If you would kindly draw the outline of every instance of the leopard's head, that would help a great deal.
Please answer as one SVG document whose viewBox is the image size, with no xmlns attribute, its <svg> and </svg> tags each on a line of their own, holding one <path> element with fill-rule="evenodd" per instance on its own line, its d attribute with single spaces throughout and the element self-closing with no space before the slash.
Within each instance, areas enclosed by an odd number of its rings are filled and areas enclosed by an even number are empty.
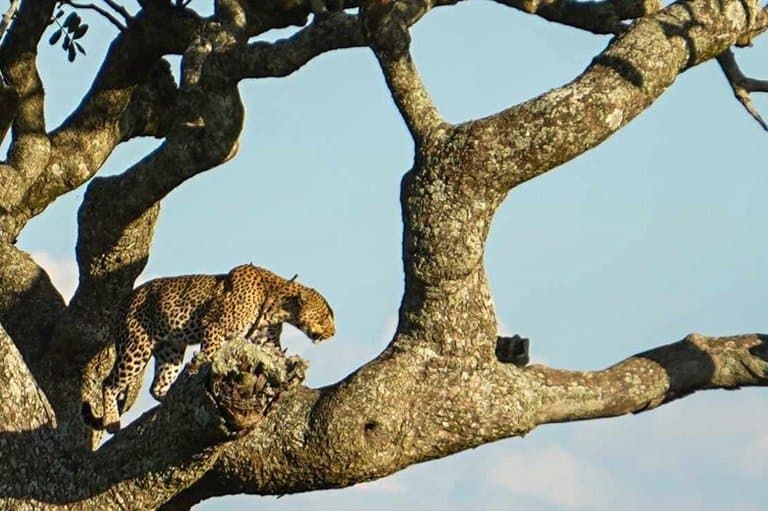
<svg viewBox="0 0 768 511">
<path fill-rule="evenodd" d="M 309 288 L 302 288 L 299 292 L 288 299 L 288 307 L 292 312 L 293 319 L 288 321 L 305 333 L 315 343 L 329 338 L 335 334 L 335 327 L 333 311 L 322 295 L 313 289 Z"/>
</svg>

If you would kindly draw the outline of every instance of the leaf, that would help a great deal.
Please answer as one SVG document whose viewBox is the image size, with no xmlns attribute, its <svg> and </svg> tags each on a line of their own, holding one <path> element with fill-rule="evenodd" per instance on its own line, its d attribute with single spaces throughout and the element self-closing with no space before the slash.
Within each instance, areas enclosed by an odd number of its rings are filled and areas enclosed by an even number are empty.
<svg viewBox="0 0 768 511">
<path fill-rule="evenodd" d="M 49 39 L 49 44 L 51 45 L 55 45 L 58 41 L 62 34 L 62 29 L 57 29 L 51 36 Z"/>
<path fill-rule="evenodd" d="M 86 52 L 84 48 L 80 43 L 76 42 L 74 43 L 77 49 L 81 54 L 86 55 Z"/>
<path fill-rule="evenodd" d="M 87 31 L 89 27 L 88 24 L 82 24 L 75 30 L 73 35 L 73 39 L 78 39 L 84 36 Z"/>
<path fill-rule="evenodd" d="M 73 44 L 68 47 L 68 58 L 69 62 L 73 62 L 75 60 L 76 56 L 76 52 Z"/>
<path fill-rule="evenodd" d="M 54 19 L 59 19 L 62 15 L 63 17 L 64 12 L 63 10 L 59 10 L 56 14 Z"/>
<path fill-rule="evenodd" d="M 71 40 L 69 36 L 70 35 L 65 35 L 64 39 L 62 42 L 62 48 L 63 50 L 67 50 L 68 46 L 70 46 Z"/>
<path fill-rule="evenodd" d="M 70 32 L 74 31 L 79 25 L 81 20 L 79 16 L 74 12 L 73 12 L 68 15 L 63 24 L 64 27 L 68 28 Z"/>
</svg>

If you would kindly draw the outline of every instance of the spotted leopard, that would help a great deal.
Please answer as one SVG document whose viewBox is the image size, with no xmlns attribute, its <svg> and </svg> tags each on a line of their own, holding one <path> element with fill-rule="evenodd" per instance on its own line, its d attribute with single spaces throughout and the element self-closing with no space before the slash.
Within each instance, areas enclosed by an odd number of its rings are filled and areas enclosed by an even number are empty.
<svg viewBox="0 0 768 511">
<path fill-rule="evenodd" d="M 291 323 L 316 342 L 329 338 L 335 333 L 333 313 L 327 302 L 317 291 L 295 282 L 295 278 L 287 280 L 267 270 L 249 264 L 236 267 L 227 274 L 215 275 L 194 275 L 160 278 L 145 283 L 135 290 L 124 307 L 117 326 L 116 339 L 116 359 L 112 371 L 103 384 L 103 414 L 102 427 L 111 432 L 119 431 L 127 389 L 139 382 L 150 356 L 155 356 L 155 373 L 150 392 L 155 399 L 161 402 L 181 369 L 186 346 L 200 343 L 202 352 L 210 356 L 226 341 L 242 335 L 254 343 L 269 343 L 278 347 L 283 322 Z"/>
</svg>

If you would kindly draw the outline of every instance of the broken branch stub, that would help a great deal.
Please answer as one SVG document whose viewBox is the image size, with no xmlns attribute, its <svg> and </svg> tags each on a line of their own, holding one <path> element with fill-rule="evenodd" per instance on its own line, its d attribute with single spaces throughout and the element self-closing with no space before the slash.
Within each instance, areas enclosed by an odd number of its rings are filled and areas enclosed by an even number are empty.
<svg viewBox="0 0 768 511">
<path fill-rule="evenodd" d="M 304 381 L 308 362 L 297 356 L 286 357 L 280 348 L 268 345 L 257 345 L 241 339 L 226 343 L 213 357 L 209 380 L 209 391 L 217 405 L 222 416 L 231 430 L 239 431 L 251 429 L 259 423 L 282 392 L 293 389 Z"/>
</svg>

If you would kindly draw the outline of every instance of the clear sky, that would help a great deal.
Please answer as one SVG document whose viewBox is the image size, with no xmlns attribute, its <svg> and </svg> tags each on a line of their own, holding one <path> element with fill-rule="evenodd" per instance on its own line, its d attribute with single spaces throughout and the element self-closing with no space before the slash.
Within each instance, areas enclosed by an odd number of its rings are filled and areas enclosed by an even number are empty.
<svg viewBox="0 0 768 511">
<path fill-rule="evenodd" d="M 653 346 L 676 341 L 691 331 L 713 334 L 768 332 L 768 240 L 765 234 L 767 174 L 764 153 L 768 135 L 741 109 L 715 62 L 685 73 L 651 108 L 604 144 L 558 169 L 512 191 L 493 222 L 486 259 L 502 333 L 518 332 L 531 338 L 532 359 L 559 367 L 595 370 Z M 324 293 L 335 310 L 338 332 L 333 340 L 315 347 L 293 331 L 288 345 L 311 361 L 307 383 L 314 386 L 337 381 L 377 354 L 390 340 L 403 285 L 400 251 L 399 180 L 412 161 L 412 144 L 390 98 L 371 51 L 356 48 L 319 57 L 288 79 L 252 81 L 240 85 L 248 113 L 238 156 L 229 164 L 192 179 L 164 201 L 152 253 L 144 278 L 187 273 L 219 273 L 247 261 L 299 279 Z M 419 506 L 420 511 L 468 509 L 555 511 L 578 509 L 612 510 L 759 510 L 768 499 L 768 397 L 763 389 L 706 392 L 643 415 L 583 423 L 542 427 L 523 439 L 508 440 L 414 467 L 379 481 L 347 489 L 280 498 L 239 496 L 210 500 L 196 510 L 247 509 L 286 511 L 317 508 L 384 510 Z M 414 58 L 441 113 L 452 122 L 487 115 L 569 81 L 584 69 L 609 40 L 552 24 L 498 5 L 476 1 L 432 12 L 413 29 Z M 60 288 L 70 294 L 74 280 L 75 211 L 85 191 L 81 188 L 61 198 L 28 226 L 18 242 L 49 269 Z M 42 48 L 49 125 L 55 126 L 75 107 L 100 62 L 112 27 L 84 15 L 94 28 L 85 40 L 88 55 L 69 66 L 60 48 Z M 118 149 L 102 172 L 119 173 L 157 143 L 141 139 Z M 764 77 L 768 43 L 758 39 L 756 47 L 736 54 L 745 72 Z M 768 101 L 757 96 L 755 103 L 768 117 Z M 147 394 L 141 404 L 154 405 Z"/>
</svg>

